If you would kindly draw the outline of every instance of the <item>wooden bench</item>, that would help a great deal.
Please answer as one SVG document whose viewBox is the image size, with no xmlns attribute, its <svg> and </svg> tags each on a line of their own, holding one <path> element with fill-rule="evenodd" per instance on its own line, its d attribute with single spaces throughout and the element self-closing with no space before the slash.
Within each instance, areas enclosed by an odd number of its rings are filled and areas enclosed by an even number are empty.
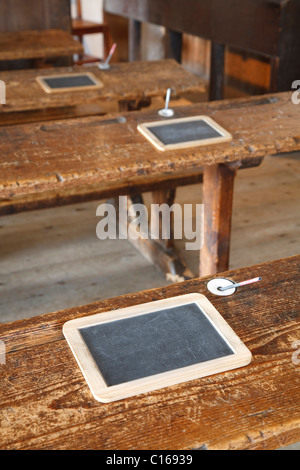
<svg viewBox="0 0 300 470">
<path fill-rule="evenodd" d="M 100 70 L 98 66 L 77 66 L 35 70 L 10 71 L 1 73 L 1 79 L 6 85 L 6 106 L 0 106 L 0 125 L 17 124 L 25 122 L 34 122 L 59 118 L 79 117 L 79 115 L 104 114 L 106 103 L 118 102 L 120 111 L 140 107 L 143 102 L 148 104 L 152 98 L 165 96 L 167 88 L 172 87 L 172 96 L 177 97 L 185 93 L 198 93 L 205 92 L 205 86 L 203 81 L 187 71 L 172 59 L 167 60 L 133 63 L 124 63 L 112 64 L 109 70 Z M 46 93 L 35 79 L 38 77 L 80 73 L 93 73 L 97 79 L 103 83 L 103 87 L 99 89 L 79 91 L 72 91 L 61 93 Z M 93 105 L 95 109 L 90 110 Z"/>
<path fill-rule="evenodd" d="M 160 119 L 156 110 L 124 113 L 120 121 L 120 116 L 110 115 L 7 127 L 0 128 L 0 213 L 4 214 L 76 202 L 89 199 L 94 200 L 126 194 L 133 195 L 148 190 L 156 181 L 186 171 L 189 177 L 203 169 L 203 203 L 205 208 L 204 231 L 204 242 L 200 258 L 200 275 L 205 275 L 228 269 L 231 225 L 232 202 L 235 172 L 239 169 L 259 165 L 265 156 L 300 150 L 299 125 L 299 107 L 291 102 L 291 93 L 287 92 L 259 97 L 205 103 L 176 108 L 176 117 L 199 115 L 209 115 L 233 136 L 232 142 L 165 152 L 158 152 L 137 130 L 137 124 Z M 153 250 L 155 260 L 168 270 L 173 256 L 172 249 L 157 248 L 155 243 L 150 247 L 146 246 L 147 256 L 152 256 Z"/>
<path fill-rule="evenodd" d="M 2 347 L 0 402 L 1 416 L 0 449 L 36 449 L 165 450 L 203 449 L 214 450 L 263 450 L 284 447 L 300 440 L 300 383 L 299 378 L 300 356 L 300 325 L 299 278 L 300 256 L 284 259 L 223 273 L 221 275 L 236 282 L 259 276 L 263 277 L 261 282 L 240 288 L 232 295 L 224 297 L 216 296 L 207 290 L 208 277 L 188 281 L 159 289 L 154 289 L 107 300 L 88 305 L 1 325 L 0 338 Z M 94 399 L 86 382 L 62 333 L 63 324 L 68 320 L 112 310 L 194 292 L 202 293 L 208 298 L 252 353 L 252 362 L 245 367 L 184 383 L 108 404 L 99 403 Z"/>
<path fill-rule="evenodd" d="M 182 34 L 185 33 L 211 40 L 210 99 L 223 99 L 225 46 L 227 46 L 250 52 L 268 59 L 271 65 L 270 84 L 270 92 L 289 90 L 293 81 L 299 76 L 300 70 L 299 62 L 294 59 L 300 55 L 300 43 L 298 39 L 298 22 L 300 7 L 298 0 L 262 0 L 252 1 L 246 0 L 234 1 L 212 0 L 208 2 L 204 0 L 188 0 L 174 4 L 173 0 L 110 0 L 104 2 L 104 11 L 114 15 L 119 15 L 129 19 L 129 60 L 138 60 L 140 56 L 141 32 L 141 22 L 148 22 L 166 27 L 166 56 L 181 61 L 182 43 Z"/>
<path fill-rule="evenodd" d="M 70 33 L 62 30 L 54 29 L 41 30 L 9 32 L 0 32 L 0 61 L 27 59 L 43 59 L 57 57 L 64 57 L 83 52 L 83 48 L 80 42 L 74 39 Z"/>
</svg>

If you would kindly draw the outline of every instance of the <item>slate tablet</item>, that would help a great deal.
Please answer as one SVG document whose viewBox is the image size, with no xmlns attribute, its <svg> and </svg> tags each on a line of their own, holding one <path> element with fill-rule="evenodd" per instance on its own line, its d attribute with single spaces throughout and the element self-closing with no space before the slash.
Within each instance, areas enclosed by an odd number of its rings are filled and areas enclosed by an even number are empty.
<svg viewBox="0 0 300 470">
<path fill-rule="evenodd" d="M 163 151 L 218 143 L 232 141 L 232 135 L 224 129 L 212 119 L 207 116 L 194 116 L 192 117 L 179 118 L 145 123 L 137 125 L 138 130 L 159 150 Z"/>
<path fill-rule="evenodd" d="M 56 93 L 74 91 L 79 91 L 91 89 L 98 89 L 103 86 L 102 82 L 97 79 L 93 74 L 89 73 L 72 73 L 68 74 L 64 74 L 47 76 L 40 76 L 36 78 L 37 81 L 44 91 L 48 93 Z"/>
<path fill-rule="evenodd" d="M 179 383 L 247 365 L 251 360 L 251 353 L 205 296 L 198 294 L 188 294 L 180 296 L 72 320 L 64 324 L 63 333 L 96 400 L 103 402 L 111 402 Z"/>
</svg>

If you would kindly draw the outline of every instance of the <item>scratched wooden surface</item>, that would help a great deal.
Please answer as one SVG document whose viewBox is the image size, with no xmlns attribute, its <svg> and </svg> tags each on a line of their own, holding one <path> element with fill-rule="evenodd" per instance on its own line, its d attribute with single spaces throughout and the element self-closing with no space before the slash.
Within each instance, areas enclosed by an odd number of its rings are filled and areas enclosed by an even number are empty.
<svg viewBox="0 0 300 470">
<path fill-rule="evenodd" d="M 188 92 L 204 92 L 205 88 L 203 81 L 187 71 L 174 60 L 166 59 L 166 60 L 146 62 L 120 63 L 112 64 L 110 69 L 105 71 L 99 69 L 98 65 L 80 67 L 79 66 L 34 70 L 11 71 L 1 73 L 0 78 L 6 83 L 6 105 L 0 107 L 0 117 L 9 113 L 23 111 L 42 110 L 52 108 L 59 108 L 73 106 L 81 104 L 120 100 L 139 100 L 165 95 L 167 88 L 172 87 L 172 96 Z M 100 90 L 89 90 L 47 94 L 36 81 L 36 76 L 49 76 L 74 73 L 83 73 L 89 72 L 96 76 L 104 85 Z M 15 119 L 17 124 L 17 115 Z"/>
<path fill-rule="evenodd" d="M 233 142 L 180 150 L 161 152 L 155 150 L 152 146 L 137 130 L 138 123 L 160 119 L 155 109 L 124 114 L 125 122 L 115 122 L 116 116 L 93 117 L 0 128 L 0 209 L 3 213 L 11 211 L 21 201 L 27 198 L 28 206 L 37 200 L 41 205 L 58 204 L 60 200 L 81 192 L 96 191 L 99 198 L 103 187 L 107 196 L 111 187 L 116 193 L 121 185 L 130 186 L 154 176 L 173 174 L 187 170 L 196 171 L 207 165 L 223 163 L 234 169 L 244 166 L 256 166 L 264 156 L 300 150 L 300 130 L 299 125 L 300 107 L 291 103 L 291 92 L 258 97 L 199 104 L 176 108 L 176 117 L 204 114 L 211 117 L 233 135 Z"/>
<path fill-rule="evenodd" d="M 0 365 L 1 388 L 0 393 L 0 449 L 129 449 L 273 449 L 283 447 L 300 440 L 300 406 L 299 343 L 300 327 L 299 290 L 300 256 L 287 258 L 221 274 L 235 281 L 261 276 L 263 281 L 239 289 L 233 296 L 217 297 L 207 291 L 206 284 L 211 277 L 202 278 L 103 301 L 89 305 L 39 316 L 29 319 L 1 325 L 1 337 L 6 349 L 5 364 Z M 254 358 L 249 366 L 170 387 L 109 404 L 101 404 L 94 399 L 62 334 L 62 325 L 68 320 L 96 313 L 192 292 L 202 293 L 208 298 L 251 351 Z"/>
<path fill-rule="evenodd" d="M 73 38 L 71 34 L 65 31 L 56 29 L 48 29 L 41 31 L 33 31 L 0 32 L 0 60 L 36 59 L 43 59 L 49 57 L 62 57 L 69 56 L 73 54 L 81 53 L 83 50 L 81 43 Z"/>
</svg>

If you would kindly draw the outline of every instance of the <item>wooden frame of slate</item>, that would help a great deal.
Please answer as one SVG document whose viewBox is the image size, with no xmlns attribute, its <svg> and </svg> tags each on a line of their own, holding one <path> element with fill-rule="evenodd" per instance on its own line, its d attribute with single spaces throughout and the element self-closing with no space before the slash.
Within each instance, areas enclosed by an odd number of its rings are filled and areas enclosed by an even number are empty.
<svg viewBox="0 0 300 470">
<path fill-rule="evenodd" d="M 143 123 L 137 126 L 138 130 L 142 134 L 160 151 L 181 149 L 196 146 L 200 146 L 231 141 L 233 136 L 209 117 L 200 115 L 196 116 Z"/>
<path fill-rule="evenodd" d="M 74 91 L 80 91 L 85 90 L 98 89 L 103 87 L 103 83 L 96 78 L 92 73 L 88 72 L 82 73 L 75 73 L 63 74 L 44 76 L 40 76 L 36 77 L 36 80 L 45 92 L 50 93 L 58 93 Z"/>
<path fill-rule="evenodd" d="M 184 382 L 244 366 L 251 362 L 251 353 L 206 297 L 195 293 L 106 312 L 69 321 L 63 325 L 63 333 L 74 355 L 95 399 L 101 402 L 110 402 Z"/>
</svg>

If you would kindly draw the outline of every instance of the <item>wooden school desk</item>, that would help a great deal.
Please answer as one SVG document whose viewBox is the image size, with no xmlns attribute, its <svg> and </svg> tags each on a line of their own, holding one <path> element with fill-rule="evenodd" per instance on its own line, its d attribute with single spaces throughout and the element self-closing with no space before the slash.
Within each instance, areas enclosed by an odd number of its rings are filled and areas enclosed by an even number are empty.
<svg viewBox="0 0 300 470">
<path fill-rule="evenodd" d="M 65 31 L 54 29 L 47 30 L 35 31 L 1 32 L 0 33 L 0 61 L 26 59 L 43 59 L 55 57 L 63 57 L 70 56 L 74 54 L 78 54 L 83 52 L 83 48 L 80 42 L 74 39 L 71 34 Z"/>
<path fill-rule="evenodd" d="M 203 169 L 203 202 L 205 207 L 204 230 L 204 244 L 200 254 L 200 275 L 205 275 L 228 269 L 231 225 L 232 202 L 235 172 L 239 169 L 259 165 L 265 156 L 300 150 L 299 125 L 300 106 L 292 103 L 290 92 L 256 97 L 198 104 L 176 108 L 175 117 L 208 115 L 234 136 L 231 142 L 170 151 L 158 152 L 137 130 L 137 124 L 161 119 L 156 110 L 133 111 L 122 115 L 110 115 L 4 127 L 0 127 L 0 213 L 5 214 L 14 212 L 77 202 L 82 200 L 115 197 L 121 194 L 140 194 L 161 179 L 187 171 L 190 175 Z M 155 258 L 163 270 L 165 259 L 169 257 L 170 251 L 159 250 L 159 255 Z M 153 250 L 154 243 L 148 250 Z"/>
<path fill-rule="evenodd" d="M 98 66 L 81 67 L 77 66 L 42 70 L 28 70 L 5 72 L 1 73 L 1 79 L 6 83 L 6 105 L 0 107 L 0 125 L 9 125 L 30 122 L 38 122 L 62 118 L 66 118 L 104 114 L 107 107 L 111 106 L 111 102 L 118 102 L 118 107 L 121 112 L 138 108 L 149 105 L 153 98 L 165 96 L 167 88 L 172 87 L 172 97 L 179 97 L 185 93 L 200 93 L 205 91 L 205 86 L 203 81 L 187 71 L 173 59 L 146 62 L 111 64 L 110 70 L 100 70 Z M 36 77 L 57 76 L 78 73 L 91 73 L 104 85 L 99 89 L 79 91 L 66 91 L 62 93 L 46 93 L 38 83 Z M 144 190 L 152 191 L 153 199 L 164 197 L 164 202 L 169 202 L 169 194 L 175 195 L 175 187 L 178 182 L 182 185 L 202 182 L 202 170 L 191 173 L 185 171 L 177 175 L 170 174 L 154 179 L 148 187 L 144 186 Z M 169 272 L 169 264 L 177 263 L 177 270 L 184 271 L 190 278 L 191 274 L 179 256 L 167 258 L 167 268 Z"/>
<path fill-rule="evenodd" d="M 165 97 L 167 88 L 172 87 L 172 95 L 177 96 L 189 92 L 205 92 L 204 82 L 186 70 L 173 59 L 166 60 L 146 62 L 111 64 L 110 70 L 100 70 L 97 65 L 83 67 L 77 66 L 34 70 L 10 71 L 0 73 L 0 79 L 6 83 L 6 106 L 0 106 L 0 125 L 16 124 L 24 122 L 34 122 L 59 118 L 67 118 L 97 113 L 104 114 L 100 107 L 110 102 L 118 101 L 120 111 L 130 108 L 138 108 L 142 102 L 148 101 L 155 97 Z M 62 93 L 46 93 L 35 79 L 39 77 L 83 73 L 92 73 L 103 84 L 103 88 L 78 91 L 66 91 Z M 90 109 L 89 105 L 98 105 L 95 110 Z"/>
<path fill-rule="evenodd" d="M 0 448 L 4 450 L 13 449 L 50 449 L 165 450 L 202 449 L 234 450 L 275 449 L 300 441 L 300 324 L 299 279 L 300 257 L 297 256 L 222 273 L 223 276 L 236 282 L 259 276 L 263 279 L 255 284 L 238 288 L 234 294 L 226 297 L 215 296 L 207 290 L 208 277 L 187 281 L 162 288 L 145 291 L 11 323 L 0 325 L 0 336 L 2 348 L 0 401 Z M 62 333 L 63 324 L 69 320 L 85 316 L 180 295 L 189 293 L 200 293 L 206 296 L 252 353 L 252 362 L 247 366 L 107 404 L 100 403 L 94 399 L 86 382 Z"/>
<path fill-rule="evenodd" d="M 181 60 L 182 40 L 182 32 L 207 39 L 212 41 L 211 58 L 210 89 L 210 99 L 222 99 L 223 95 L 225 46 L 231 46 L 240 50 L 249 51 L 262 57 L 266 57 L 271 62 L 270 87 L 271 92 L 289 90 L 293 81 L 299 76 L 300 70 L 299 61 L 294 59 L 300 55 L 300 44 L 298 32 L 299 26 L 300 5 L 298 0 L 237 0 L 212 0 L 208 2 L 204 0 L 150 0 L 106 0 L 104 4 L 104 11 L 125 17 L 129 19 L 129 60 L 137 60 L 140 54 L 141 22 L 147 22 L 167 27 L 166 53 L 168 57 L 172 57 Z"/>
</svg>

